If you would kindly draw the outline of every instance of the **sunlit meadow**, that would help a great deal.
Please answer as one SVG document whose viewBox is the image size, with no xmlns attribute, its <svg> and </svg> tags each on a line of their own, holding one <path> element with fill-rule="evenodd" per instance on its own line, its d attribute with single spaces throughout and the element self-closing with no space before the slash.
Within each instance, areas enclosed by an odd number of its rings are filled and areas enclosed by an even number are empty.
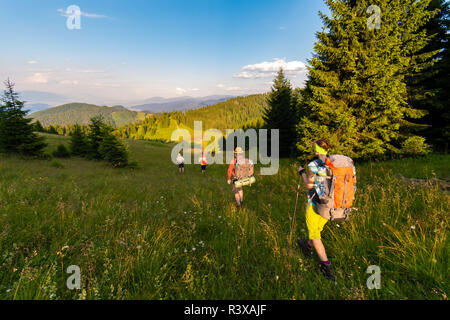
<svg viewBox="0 0 450 320">
<path fill-rule="evenodd" d="M 211 165 L 203 176 L 198 165 L 187 165 L 185 174 L 181 175 L 170 159 L 171 145 L 145 141 L 128 141 L 131 159 L 140 165 L 134 169 L 112 169 L 105 163 L 75 158 L 51 160 L 32 160 L 9 156 L 0 158 L 0 299 L 448 299 L 449 254 L 448 231 L 449 196 L 429 180 L 435 177 L 449 178 L 450 156 L 435 155 L 424 158 L 375 162 L 357 163 L 358 188 L 356 205 L 359 209 L 348 222 L 328 223 L 323 232 L 323 239 L 338 282 L 329 282 L 318 271 L 316 259 L 302 256 L 294 241 L 298 236 L 305 237 L 305 189 L 301 192 L 292 242 L 289 241 L 290 223 L 293 215 L 298 177 L 295 161 L 282 161 L 278 175 L 257 177 L 257 184 L 245 189 L 245 204 L 242 210 L 234 209 L 231 187 L 227 184 L 226 165 Z M 81 290 L 68 290 L 66 268 L 77 264 L 81 270 Z M 371 264 L 381 268 L 381 290 L 368 290 L 366 283 L 369 276 L 366 271 Z M 411 187 L 397 178 L 398 172 L 409 178 L 425 179 L 425 185 Z M 68 138 L 46 134 L 49 152 L 59 143 L 68 143 Z"/>
</svg>

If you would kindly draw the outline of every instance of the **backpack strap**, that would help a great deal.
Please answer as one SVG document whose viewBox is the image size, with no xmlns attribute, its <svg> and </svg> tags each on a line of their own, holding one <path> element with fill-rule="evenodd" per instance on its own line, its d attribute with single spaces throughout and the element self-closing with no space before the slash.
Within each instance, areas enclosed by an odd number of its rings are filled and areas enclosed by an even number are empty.
<svg viewBox="0 0 450 320">
<path fill-rule="evenodd" d="M 344 209 L 347 193 L 348 176 L 348 172 L 345 176 L 345 182 L 344 191 L 344 195 L 342 203 L 342 209 Z"/>
</svg>

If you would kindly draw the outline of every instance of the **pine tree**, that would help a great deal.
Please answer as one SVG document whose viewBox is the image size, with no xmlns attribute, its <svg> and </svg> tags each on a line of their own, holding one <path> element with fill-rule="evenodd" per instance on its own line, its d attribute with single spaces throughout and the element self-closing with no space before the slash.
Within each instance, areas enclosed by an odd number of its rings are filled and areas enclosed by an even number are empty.
<svg viewBox="0 0 450 320">
<path fill-rule="evenodd" d="M 271 92 L 268 97 L 268 105 L 264 112 L 263 117 L 266 129 L 279 129 L 279 150 L 281 158 L 289 156 L 292 152 L 295 140 L 295 111 L 292 96 L 292 90 L 291 85 L 288 79 L 286 79 L 283 69 L 280 69 L 274 81 Z"/>
<path fill-rule="evenodd" d="M 34 131 L 37 132 L 45 132 L 45 130 L 39 120 L 37 120 L 37 121 L 33 123 L 34 127 Z"/>
<path fill-rule="evenodd" d="M 100 154 L 99 149 L 100 144 L 104 137 L 105 131 L 107 127 L 102 116 L 98 116 L 90 119 L 90 122 L 88 126 L 89 131 L 87 135 L 88 147 L 87 157 L 90 159 L 95 159 L 99 160 L 102 159 L 102 155 Z"/>
<path fill-rule="evenodd" d="M 27 112 L 23 110 L 24 102 L 20 101 L 18 93 L 14 91 L 14 85 L 9 79 L 4 82 L 6 87 L 2 100 L 3 103 L 0 107 L 0 152 L 15 153 L 30 156 L 41 156 L 46 145 L 44 142 L 44 137 L 37 136 L 34 132 L 34 125 L 31 123 L 32 119 L 26 118 Z"/>
<path fill-rule="evenodd" d="M 448 79 L 450 73 L 449 54 L 449 23 L 450 4 L 444 0 L 432 0 L 427 9 L 431 11 L 439 10 L 439 13 L 421 28 L 426 30 L 427 34 L 432 37 L 430 43 L 420 52 L 436 52 L 436 56 L 429 58 L 430 66 L 422 72 L 413 74 L 408 80 L 411 103 L 417 108 L 426 110 L 427 113 L 418 123 L 429 126 L 417 132 L 426 137 L 428 142 L 434 145 L 435 149 L 442 151 L 448 150 L 448 142 L 450 139 L 450 116 L 449 103 L 450 85 Z"/>
<path fill-rule="evenodd" d="M 318 33 L 314 57 L 310 60 L 309 75 L 299 112 L 301 119 L 297 127 L 300 138 L 296 146 L 303 155 L 311 154 L 311 144 L 315 139 L 324 138 L 328 139 L 334 147 L 334 151 L 358 158 L 372 158 L 390 154 L 425 153 L 427 149 L 424 139 L 404 130 L 411 125 L 406 119 L 418 119 L 425 113 L 408 105 L 408 92 L 405 78 L 409 76 L 413 70 L 418 73 L 427 66 L 426 61 L 435 53 L 420 53 L 430 39 L 420 28 L 435 14 L 426 9 L 430 0 L 360 0 L 356 1 L 348 0 L 337 1 L 325 0 L 331 12 L 331 18 L 320 13 L 325 28 Z M 381 10 L 381 22 L 379 26 L 370 23 L 373 13 L 368 13 L 368 8 L 372 5 L 377 5 Z"/>
<path fill-rule="evenodd" d="M 128 158 L 129 156 L 127 148 L 120 140 L 117 136 L 113 135 L 112 128 L 104 128 L 104 134 L 102 140 L 99 145 L 99 152 L 103 159 L 107 161 L 114 167 L 118 167 L 119 168 L 128 166 Z"/>
<path fill-rule="evenodd" d="M 71 136 L 70 146 L 70 150 L 73 155 L 78 156 L 84 156 L 87 154 L 88 150 L 87 138 L 86 137 L 80 126 L 81 125 L 75 125 Z"/>
</svg>

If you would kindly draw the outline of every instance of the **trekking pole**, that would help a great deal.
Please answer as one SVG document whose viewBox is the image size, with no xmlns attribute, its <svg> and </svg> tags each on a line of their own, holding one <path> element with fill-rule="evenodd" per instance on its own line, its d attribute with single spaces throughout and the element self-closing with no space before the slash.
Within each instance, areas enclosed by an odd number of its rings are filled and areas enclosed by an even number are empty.
<svg viewBox="0 0 450 320">
<path fill-rule="evenodd" d="M 292 235 L 295 222 L 296 212 L 298 201 L 300 188 L 301 184 L 301 180 L 302 176 L 300 174 L 299 176 L 299 180 L 297 190 L 295 206 L 294 210 L 294 214 L 292 219 L 290 231 L 289 238 L 289 242 L 291 245 L 292 239 Z"/>
</svg>

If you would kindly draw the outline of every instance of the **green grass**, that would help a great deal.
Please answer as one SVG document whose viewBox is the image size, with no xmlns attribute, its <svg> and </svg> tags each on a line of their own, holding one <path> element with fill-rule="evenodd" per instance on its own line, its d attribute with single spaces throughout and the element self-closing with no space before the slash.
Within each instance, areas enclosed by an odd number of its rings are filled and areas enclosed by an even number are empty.
<svg viewBox="0 0 450 320">
<path fill-rule="evenodd" d="M 153 142 L 129 141 L 131 161 L 138 161 L 138 169 L 113 169 L 105 163 L 76 158 L 60 159 L 55 162 L 7 156 L 0 159 L 0 299 L 448 299 L 449 247 L 447 236 L 448 226 L 449 198 L 435 187 L 410 187 L 397 179 L 395 174 L 418 178 L 449 177 L 450 157 L 435 155 L 424 158 L 357 164 L 358 178 L 357 211 L 349 222 L 327 223 L 323 233 L 323 240 L 336 274 L 337 284 L 330 283 L 317 272 L 317 260 L 303 257 L 295 244 L 289 243 L 290 217 L 293 213 L 298 177 L 294 161 L 282 160 L 279 174 L 272 176 L 257 176 L 257 183 L 245 191 L 245 207 L 241 212 L 234 209 L 231 188 L 226 182 L 226 165 L 211 165 L 203 177 L 199 165 L 187 165 L 185 175 L 179 175 L 176 166 L 170 162 L 171 146 Z M 65 271 L 70 264 L 81 267 L 82 290 L 68 290 L 65 284 L 69 275 Z M 381 269 L 381 290 L 368 290 L 366 268 L 377 264 Z M 305 190 L 300 197 L 294 238 L 305 233 Z M 46 135 L 49 153 L 60 143 L 68 143 L 70 138 Z"/>
</svg>

